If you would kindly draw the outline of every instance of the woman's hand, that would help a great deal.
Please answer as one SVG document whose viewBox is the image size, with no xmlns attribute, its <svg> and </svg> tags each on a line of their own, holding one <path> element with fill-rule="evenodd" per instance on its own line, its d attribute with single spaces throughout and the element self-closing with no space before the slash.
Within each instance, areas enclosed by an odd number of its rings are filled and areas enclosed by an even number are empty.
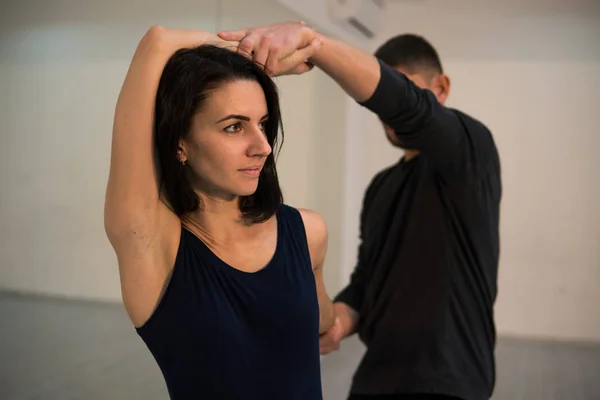
<svg viewBox="0 0 600 400">
<path fill-rule="evenodd" d="M 206 44 L 218 46 L 223 48 L 227 48 L 236 51 L 239 45 L 239 41 L 228 41 L 221 38 L 216 34 L 209 32 L 198 30 L 174 29 L 167 28 L 160 26 L 153 26 L 147 32 L 145 36 L 141 41 L 155 50 L 167 54 L 170 58 L 170 55 L 183 48 L 191 48 Z"/>
</svg>

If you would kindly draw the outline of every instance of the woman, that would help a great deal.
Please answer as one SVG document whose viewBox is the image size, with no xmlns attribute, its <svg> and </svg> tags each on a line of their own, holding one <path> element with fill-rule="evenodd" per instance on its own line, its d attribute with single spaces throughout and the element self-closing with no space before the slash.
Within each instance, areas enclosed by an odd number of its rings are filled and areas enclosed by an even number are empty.
<svg viewBox="0 0 600 400">
<path fill-rule="evenodd" d="M 273 155 L 281 119 L 276 88 L 261 66 L 225 48 L 229 44 L 206 32 L 175 30 L 153 27 L 145 34 L 137 48 L 117 102 L 114 124 L 110 173 L 106 196 L 105 229 L 118 258 L 124 304 L 132 321 L 163 372 L 172 399 L 321 399 L 318 336 L 333 325 L 333 308 L 323 286 L 321 269 L 327 248 L 327 232 L 322 218 L 316 213 L 283 205 Z M 296 59 L 307 60 L 317 47 L 307 46 Z M 304 68 L 291 58 L 288 70 Z"/>
</svg>

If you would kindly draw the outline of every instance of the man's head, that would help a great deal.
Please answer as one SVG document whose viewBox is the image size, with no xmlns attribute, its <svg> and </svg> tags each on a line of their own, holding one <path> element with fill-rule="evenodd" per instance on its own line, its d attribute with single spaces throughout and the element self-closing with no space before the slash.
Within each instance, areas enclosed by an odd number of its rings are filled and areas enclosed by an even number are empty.
<svg viewBox="0 0 600 400">
<path fill-rule="evenodd" d="M 426 40 L 422 37 L 412 34 L 401 34 L 390 39 L 385 43 L 375 52 L 375 56 L 394 68 L 403 73 L 417 85 L 422 88 L 431 90 L 441 104 L 444 104 L 448 96 L 450 87 L 450 79 L 444 74 L 440 59 L 434 47 Z"/>
<path fill-rule="evenodd" d="M 390 39 L 377 49 L 375 56 L 390 66 L 406 75 L 413 83 L 421 88 L 430 90 L 441 104 L 445 104 L 449 94 L 450 88 L 450 80 L 448 76 L 444 74 L 440 59 L 436 50 L 429 42 L 422 37 L 414 34 L 401 34 Z M 386 126 L 386 132 L 390 140 L 393 144 L 398 145 L 397 140 L 393 132 L 388 132 L 389 128 Z"/>
</svg>

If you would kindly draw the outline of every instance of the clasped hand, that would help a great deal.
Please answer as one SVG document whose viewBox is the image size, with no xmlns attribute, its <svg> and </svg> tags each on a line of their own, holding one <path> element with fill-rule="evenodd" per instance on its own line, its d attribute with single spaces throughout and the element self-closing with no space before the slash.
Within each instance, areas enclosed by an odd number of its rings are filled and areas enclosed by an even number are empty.
<svg viewBox="0 0 600 400">
<path fill-rule="evenodd" d="M 310 62 L 311 57 L 321 48 L 323 41 L 322 37 L 304 23 L 283 23 L 262 27 L 248 28 L 239 30 L 218 32 L 218 36 L 223 40 L 239 42 L 237 51 L 261 65 L 270 76 L 277 76 L 293 74 L 301 74 L 310 70 L 314 67 Z"/>
</svg>

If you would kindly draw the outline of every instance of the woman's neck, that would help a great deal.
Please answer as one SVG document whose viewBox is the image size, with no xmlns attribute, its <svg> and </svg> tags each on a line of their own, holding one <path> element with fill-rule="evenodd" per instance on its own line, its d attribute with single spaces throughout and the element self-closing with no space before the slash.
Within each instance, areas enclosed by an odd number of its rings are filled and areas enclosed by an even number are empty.
<svg viewBox="0 0 600 400">
<path fill-rule="evenodd" d="M 235 197 L 230 200 L 214 197 L 208 195 L 200 194 L 200 206 L 198 210 L 192 213 L 186 215 L 181 219 L 185 225 L 205 240 L 214 244 L 218 243 L 222 245 L 236 239 L 243 231 L 247 224 L 242 218 L 242 214 L 239 208 L 239 197 Z"/>
</svg>

